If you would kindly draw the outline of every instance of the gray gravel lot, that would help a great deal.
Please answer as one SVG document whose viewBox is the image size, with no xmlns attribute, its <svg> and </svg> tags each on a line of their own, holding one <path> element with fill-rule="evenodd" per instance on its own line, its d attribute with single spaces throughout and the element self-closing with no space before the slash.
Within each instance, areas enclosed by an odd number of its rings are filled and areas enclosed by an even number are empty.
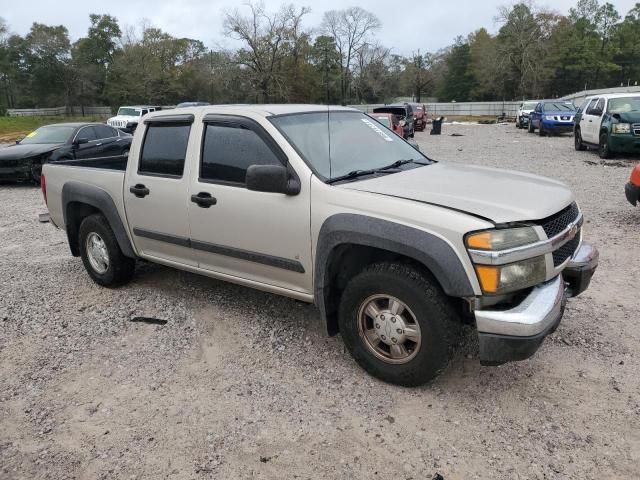
<svg viewBox="0 0 640 480">
<path fill-rule="evenodd" d="M 562 324 L 531 360 L 495 368 L 481 367 L 472 341 L 438 380 L 418 389 L 406 389 L 383 384 L 362 372 L 345 351 L 340 338 L 327 338 L 314 306 L 150 264 L 140 265 L 134 282 L 118 290 L 101 289 L 90 281 L 79 260 L 70 256 L 64 233 L 36 219 L 45 209 L 39 190 L 30 186 L 0 185 L 0 479 L 123 478 L 275 478 L 430 479 L 437 471 L 446 479 L 591 479 L 640 478 L 640 351 L 637 307 L 640 272 L 637 248 L 640 211 L 627 204 L 622 190 L 634 161 L 621 158 L 602 164 L 595 152 L 574 152 L 571 137 L 540 138 L 509 126 L 445 125 L 442 136 L 415 135 L 425 152 L 440 160 L 517 169 L 558 178 L 573 187 L 586 218 L 585 235 L 601 249 L 601 265 L 588 292 L 570 301 Z M 156 316 L 170 320 L 164 327 L 130 322 L 131 316 Z"/>
</svg>

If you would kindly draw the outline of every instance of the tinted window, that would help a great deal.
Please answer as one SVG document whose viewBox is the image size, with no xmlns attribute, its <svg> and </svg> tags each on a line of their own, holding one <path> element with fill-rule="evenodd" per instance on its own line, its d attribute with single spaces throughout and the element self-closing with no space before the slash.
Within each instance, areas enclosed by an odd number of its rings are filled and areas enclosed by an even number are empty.
<svg viewBox="0 0 640 480">
<path fill-rule="evenodd" d="M 99 139 L 115 137 L 118 136 L 116 131 L 112 128 L 105 125 L 98 125 L 93 127 L 95 131 L 97 136 Z"/>
<path fill-rule="evenodd" d="M 592 114 L 592 111 L 595 107 L 598 101 L 598 99 L 593 99 L 588 106 L 587 109 L 586 113 L 588 114 Z"/>
<path fill-rule="evenodd" d="M 81 138 L 85 138 L 89 141 L 95 140 L 99 137 L 97 137 L 93 127 L 89 126 L 80 129 L 77 134 L 75 138 L 77 139 Z"/>
<path fill-rule="evenodd" d="M 147 127 L 138 170 L 142 174 L 155 174 L 175 176 L 182 176 L 190 130 L 190 124 L 152 124 Z"/>
<path fill-rule="evenodd" d="M 604 110 L 604 104 L 605 102 L 603 98 L 601 98 L 598 102 L 596 106 L 596 109 L 598 114 L 601 115 Z"/>
<path fill-rule="evenodd" d="M 200 177 L 207 180 L 231 182 L 244 184 L 247 168 L 252 165 L 281 165 L 282 163 L 275 154 L 256 132 L 240 125 L 236 126 L 227 125 L 225 126 L 209 124 L 206 128 L 202 155 Z"/>
</svg>

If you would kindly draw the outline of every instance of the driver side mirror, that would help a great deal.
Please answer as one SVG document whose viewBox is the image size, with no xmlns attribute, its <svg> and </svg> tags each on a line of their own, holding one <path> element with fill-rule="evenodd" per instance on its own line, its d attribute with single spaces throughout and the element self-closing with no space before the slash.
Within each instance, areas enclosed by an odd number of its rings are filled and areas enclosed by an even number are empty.
<svg viewBox="0 0 640 480">
<path fill-rule="evenodd" d="M 72 146 L 75 148 L 79 147 L 79 145 L 88 143 L 89 140 L 86 138 L 77 138 L 77 139 L 73 141 Z"/>
<path fill-rule="evenodd" d="M 292 177 L 286 167 L 281 165 L 252 165 L 247 168 L 245 182 L 248 190 L 272 193 L 280 193 L 288 195 L 297 195 L 300 191 L 301 186 L 299 180 Z"/>
<path fill-rule="evenodd" d="M 16 144 L 18 144 L 26 137 L 22 136 L 19 136 L 21 137 L 18 137 L 15 141 Z"/>
</svg>

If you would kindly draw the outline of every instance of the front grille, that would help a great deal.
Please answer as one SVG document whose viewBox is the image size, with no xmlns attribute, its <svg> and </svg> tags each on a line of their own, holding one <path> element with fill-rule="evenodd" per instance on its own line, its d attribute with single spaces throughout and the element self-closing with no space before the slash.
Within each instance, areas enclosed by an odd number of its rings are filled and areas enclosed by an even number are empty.
<svg viewBox="0 0 640 480">
<path fill-rule="evenodd" d="M 560 265 L 568 259 L 572 257 L 579 245 L 580 241 L 580 232 L 577 232 L 574 238 L 556 250 L 552 253 L 553 257 L 554 267 L 558 267 Z"/>
<path fill-rule="evenodd" d="M 572 204 L 559 212 L 536 223 L 542 226 L 548 238 L 551 238 L 557 235 L 567 228 L 567 226 L 577 218 L 579 214 L 579 210 L 576 203 L 572 203 Z"/>
<path fill-rule="evenodd" d="M 632 127 L 634 135 L 636 135 L 640 136 L 640 123 L 636 123 L 638 124 L 633 124 Z"/>
</svg>

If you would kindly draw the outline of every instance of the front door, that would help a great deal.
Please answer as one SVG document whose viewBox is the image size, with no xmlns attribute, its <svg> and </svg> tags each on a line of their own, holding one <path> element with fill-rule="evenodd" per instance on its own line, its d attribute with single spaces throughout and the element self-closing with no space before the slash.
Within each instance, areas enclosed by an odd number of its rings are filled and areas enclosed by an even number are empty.
<svg viewBox="0 0 640 480">
<path fill-rule="evenodd" d="M 581 120 L 581 132 L 583 140 L 588 143 L 597 144 L 599 140 L 597 135 L 599 128 L 599 123 L 600 117 L 597 110 L 600 103 L 605 104 L 603 99 L 594 98 L 587 106 Z"/>
<path fill-rule="evenodd" d="M 74 158 L 81 159 L 96 158 L 102 156 L 103 147 L 93 126 L 85 126 L 78 130 L 74 138 L 74 142 L 76 142 L 80 139 L 86 140 L 86 142 L 80 143 L 74 143 L 72 146 Z"/>
<path fill-rule="evenodd" d="M 267 132 L 255 121 L 243 117 L 212 115 L 205 117 L 201 154 L 198 164 L 199 173 L 192 175 L 190 194 L 193 198 L 189 205 L 189 216 L 191 224 L 191 243 L 201 268 L 222 274 L 305 293 L 311 293 L 310 201 L 308 181 L 303 181 L 301 192 L 293 197 L 278 193 L 250 191 L 245 186 L 245 174 L 249 165 L 288 165 L 287 157 Z"/>
<path fill-rule="evenodd" d="M 159 116 L 138 128 L 145 128 L 144 136 L 137 158 L 129 158 L 133 164 L 127 170 L 124 186 L 124 195 L 127 218 L 136 246 L 142 255 L 151 259 L 172 262 L 182 265 L 197 266 L 189 241 L 188 198 L 187 193 L 189 189 L 189 164 L 185 161 L 189 147 L 189 139 L 194 115 L 174 115 L 166 120 Z"/>
</svg>

